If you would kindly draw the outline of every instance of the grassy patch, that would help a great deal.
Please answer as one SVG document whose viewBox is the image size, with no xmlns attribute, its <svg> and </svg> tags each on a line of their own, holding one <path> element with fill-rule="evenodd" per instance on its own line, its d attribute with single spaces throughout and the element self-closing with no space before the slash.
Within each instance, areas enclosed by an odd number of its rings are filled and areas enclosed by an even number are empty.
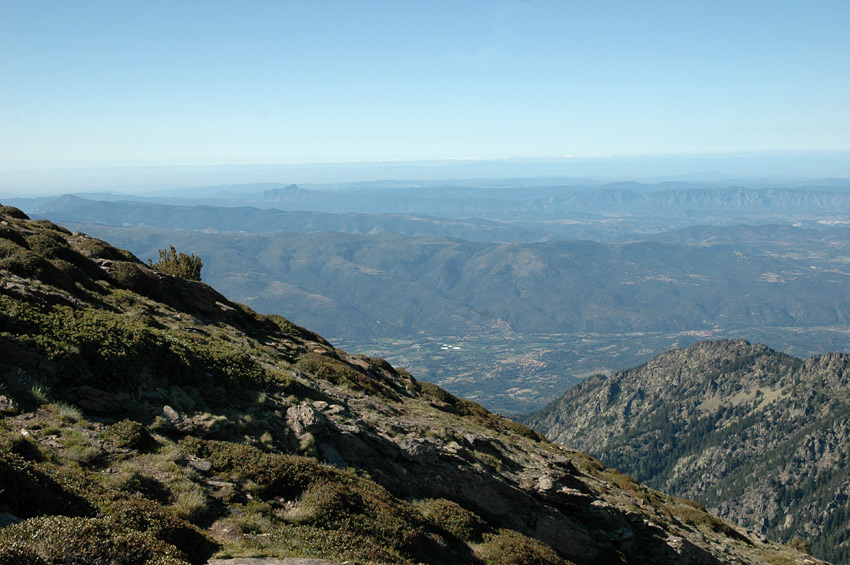
<svg viewBox="0 0 850 565">
<path fill-rule="evenodd" d="M 60 454 L 60 458 L 67 461 L 72 461 L 82 465 L 92 465 L 105 454 L 103 450 L 92 444 L 86 435 L 74 429 L 67 429 L 60 442 L 62 446 Z"/>
<path fill-rule="evenodd" d="M 83 415 L 79 408 L 70 404 L 61 401 L 52 404 L 49 408 L 52 408 L 58 418 L 66 423 L 77 423 L 83 419 Z"/>
</svg>

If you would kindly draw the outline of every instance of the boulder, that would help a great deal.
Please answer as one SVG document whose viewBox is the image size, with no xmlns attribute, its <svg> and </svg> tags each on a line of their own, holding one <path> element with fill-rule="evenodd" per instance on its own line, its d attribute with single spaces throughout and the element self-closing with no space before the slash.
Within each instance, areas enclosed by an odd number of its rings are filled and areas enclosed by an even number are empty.
<svg viewBox="0 0 850 565">
<path fill-rule="evenodd" d="M 17 412 L 18 408 L 17 402 L 13 399 L 4 395 L 0 395 L 0 414 L 11 414 Z"/>
</svg>

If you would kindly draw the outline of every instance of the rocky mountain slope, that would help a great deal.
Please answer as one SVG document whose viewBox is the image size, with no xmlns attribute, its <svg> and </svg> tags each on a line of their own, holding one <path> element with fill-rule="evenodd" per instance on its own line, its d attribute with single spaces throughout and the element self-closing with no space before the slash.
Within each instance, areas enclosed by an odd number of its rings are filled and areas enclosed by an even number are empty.
<svg viewBox="0 0 850 565">
<path fill-rule="evenodd" d="M 205 563 L 210 556 L 257 555 L 324 558 L 365 563 L 816 563 L 799 547 L 777 545 L 757 533 L 720 521 L 695 503 L 656 492 L 580 453 L 545 441 L 540 434 L 393 368 L 383 360 L 348 354 L 279 316 L 264 316 L 230 301 L 205 284 L 162 273 L 103 242 L 44 221 L 32 221 L 15 208 L 1 208 L 0 213 L 0 515 L 0 563 Z"/>
<path fill-rule="evenodd" d="M 850 394 L 850 355 L 833 353 L 812 357 L 804 361 L 745 341 L 701 342 L 685 349 L 670 351 L 637 368 L 586 380 L 547 408 L 525 421 L 559 443 L 585 451 L 657 489 L 699 501 L 723 518 L 777 539 L 797 538 L 810 541 L 815 555 L 842 563 L 850 563 Z"/>
</svg>

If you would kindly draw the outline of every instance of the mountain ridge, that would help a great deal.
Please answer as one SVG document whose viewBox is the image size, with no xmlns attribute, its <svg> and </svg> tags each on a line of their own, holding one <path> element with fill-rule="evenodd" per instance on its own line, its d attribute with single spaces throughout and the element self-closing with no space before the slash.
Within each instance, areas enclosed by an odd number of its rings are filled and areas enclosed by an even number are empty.
<svg viewBox="0 0 850 565">
<path fill-rule="evenodd" d="M 563 397 L 523 421 L 554 440 L 600 457 L 602 461 L 669 493 L 698 500 L 724 518 L 786 541 L 795 536 L 810 540 L 816 554 L 843 564 L 850 560 L 850 543 L 846 526 L 850 516 L 850 482 L 843 471 L 850 455 L 850 354 L 829 353 L 802 360 L 741 339 L 700 343 L 659 355 L 643 365 L 606 376 L 594 376 L 565 393 Z"/>
</svg>

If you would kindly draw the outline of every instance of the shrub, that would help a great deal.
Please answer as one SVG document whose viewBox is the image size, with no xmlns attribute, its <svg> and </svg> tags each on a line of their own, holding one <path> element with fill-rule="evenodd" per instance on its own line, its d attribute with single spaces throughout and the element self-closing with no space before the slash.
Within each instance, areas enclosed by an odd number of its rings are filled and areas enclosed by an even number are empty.
<svg viewBox="0 0 850 565">
<path fill-rule="evenodd" d="M 296 368 L 336 385 L 342 385 L 355 390 L 359 390 L 372 395 L 379 395 L 394 400 L 399 400 L 398 395 L 384 383 L 329 356 L 316 353 L 306 353 L 301 355 L 295 365 Z"/>
<path fill-rule="evenodd" d="M 788 546 L 793 548 L 804 553 L 811 555 L 812 553 L 812 547 L 809 541 L 798 538 L 793 538 L 788 542 Z"/>
<path fill-rule="evenodd" d="M 444 530 L 461 540 L 468 542 L 479 542 L 483 533 L 488 529 L 486 523 L 473 513 L 454 502 L 442 498 L 425 500 L 416 507 L 429 524 Z"/>
<path fill-rule="evenodd" d="M 39 461 L 43 459 L 41 452 L 36 441 L 30 436 L 21 434 L 17 427 L 6 427 L 4 422 L 0 419 L 0 454 L 5 452 L 15 454 L 26 460 L 33 461 Z M 3 455 L 0 455 L 1 460 Z"/>
<path fill-rule="evenodd" d="M 0 239 L 5 239 L 15 243 L 20 246 L 24 247 L 28 246 L 26 240 L 22 234 L 17 230 L 5 225 L 0 225 Z"/>
<path fill-rule="evenodd" d="M 679 498 L 673 498 L 676 504 L 672 505 L 673 514 L 684 523 L 694 527 L 705 533 L 719 533 L 729 537 L 751 543 L 744 535 L 740 533 L 728 524 L 706 511 L 704 507 L 695 502 Z"/>
<path fill-rule="evenodd" d="M 25 220 L 29 220 L 29 218 L 24 212 L 19 209 L 15 207 L 10 206 L 0 205 L 0 214 L 8 216 L 12 218 Z"/>
<path fill-rule="evenodd" d="M 190 280 L 201 281 L 202 260 L 193 254 L 189 255 L 182 252 L 177 252 L 174 246 L 170 246 L 170 250 L 159 250 L 159 260 L 155 263 L 149 259 L 149 266 L 165 274 L 181 277 Z"/>
<path fill-rule="evenodd" d="M 72 280 L 44 258 L 37 254 L 6 239 L 0 239 L 0 269 L 9 271 L 22 277 L 34 278 L 67 290 L 74 290 L 75 286 Z"/>
<path fill-rule="evenodd" d="M 110 425 L 107 429 L 107 437 L 111 438 L 117 446 L 137 450 L 144 450 L 150 447 L 155 443 L 152 437 L 145 427 L 139 422 L 133 420 L 125 419 Z"/>
<path fill-rule="evenodd" d="M 483 543 L 480 548 L 480 554 L 486 565 L 562 565 L 568 563 L 562 558 L 549 546 L 535 539 L 526 536 L 512 530 L 503 529 L 493 534 L 485 534 Z"/>
<path fill-rule="evenodd" d="M 63 254 L 62 251 L 65 246 L 63 239 L 55 237 L 42 233 L 37 233 L 26 237 L 29 249 L 33 252 L 38 254 L 47 259 L 54 259 L 58 258 Z"/>
<path fill-rule="evenodd" d="M 336 470 L 322 465 L 313 460 L 299 456 L 265 453 L 254 447 L 226 442 L 205 440 L 189 437 L 179 443 L 183 451 L 208 460 L 217 473 L 253 483 L 252 491 L 254 495 L 266 500 L 280 497 L 290 500 L 298 499 L 298 510 L 289 513 L 289 519 L 299 524 L 313 526 L 327 530 L 341 530 L 364 536 L 384 547 L 403 552 L 413 552 L 424 536 L 420 525 L 421 521 L 409 507 L 395 499 L 386 489 L 367 479 L 360 478 L 352 472 Z"/>
<path fill-rule="evenodd" d="M 59 516 L 48 516 L 29 519 L 0 530 L 0 562 L 15 562 L 16 558 L 25 557 L 30 562 L 51 564 L 82 563 L 126 565 L 185 565 L 187 561 L 185 556 L 174 546 L 157 539 L 150 533 L 126 529 L 112 520 L 100 518 L 82 518 Z"/>
<path fill-rule="evenodd" d="M 181 450 L 209 461 L 215 471 L 229 475 L 233 477 L 246 479 L 254 483 L 254 493 L 264 498 L 282 497 L 292 499 L 300 495 L 313 481 L 329 476 L 330 471 L 313 460 L 299 456 L 265 453 L 254 447 L 220 441 L 205 441 L 191 436 L 179 442 Z"/>
<path fill-rule="evenodd" d="M 34 465 L 16 454 L 8 452 L 0 452 L 0 476 L 3 480 L 0 484 L 0 506 L 18 517 L 27 518 L 45 514 L 59 514 L 71 516 L 92 516 L 96 510 L 90 503 L 64 484 L 60 484 L 56 479 L 46 474 Z"/>
<path fill-rule="evenodd" d="M 75 237 L 73 241 L 74 248 L 84 255 L 90 258 L 105 259 L 116 261 L 132 261 L 136 262 L 139 260 L 127 252 L 118 249 L 99 239 L 93 238 L 86 236 L 82 236 L 78 238 Z"/>
<path fill-rule="evenodd" d="M 411 511 L 397 502 L 387 491 L 370 481 L 342 472 L 332 482 L 323 480 L 313 483 L 298 502 L 301 508 L 300 521 L 326 529 L 347 531 L 367 537 L 386 547 L 399 551 L 411 552 L 421 540 L 423 533 Z"/>
<path fill-rule="evenodd" d="M 182 551 L 192 563 L 206 563 L 207 558 L 217 549 L 217 545 L 200 530 L 186 521 L 176 516 L 167 509 L 152 501 L 133 495 L 129 495 L 102 503 L 102 515 L 112 522 L 125 528 L 143 532 Z"/>
<path fill-rule="evenodd" d="M 370 563 L 391 563 L 399 565 L 412 565 L 413 561 L 390 549 L 382 546 L 367 538 L 346 531 L 325 529 L 310 525 L 297 525 L 283 524 L 274 526 L 264 517 L 254 514 L 246 514 L 228 519 L 228 523 L 233 524 L 238 531 L 245 534 L 240 547 L 236 548 L 239 553 L 279 554 L 294 558 L 315 558 L 319 557 L 337 562 Z"/>
<path fill-rule="evenodd" d="M 158 298 L 159 292 L 159 283 L 153 274 L 145 270 L 141 265 L 131 262 L 130 261 L 115 261 L 109 268 L 109 274 L 113 281 L 122 287 L 142 295 L 154 298 Z"/>
</svg>

